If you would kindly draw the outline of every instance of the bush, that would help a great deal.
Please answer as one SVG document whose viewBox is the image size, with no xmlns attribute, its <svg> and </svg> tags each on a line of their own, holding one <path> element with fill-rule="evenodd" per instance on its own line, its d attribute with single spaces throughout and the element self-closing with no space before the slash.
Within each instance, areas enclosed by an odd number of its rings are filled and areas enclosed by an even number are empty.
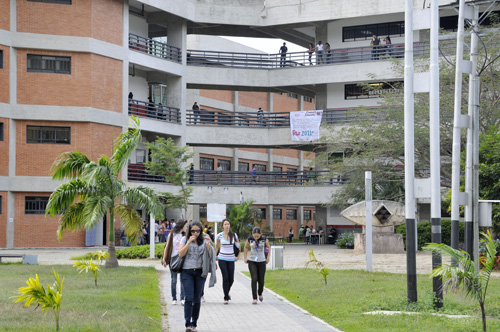
<svg viewBox="0 0 500 332">
<path fill-rule="evenodd" d="M 143 245 L 137 246 L 127 247 L 123 249 L 116 249 L 116 253 L 117 259 L 142 259 L 149 258 L 150 245 Z M 165 244 L 155 244 L 155 257 L 161 259 L 163 252 Z M 93 257 L 94 253 L 90 252 L 82 256 L 72 257 L 72 259 L 81 260 L 89 260 Z"/>
<path fill-rule="evenodd" d="M 432 242 L 431 237 L 431 222 L 419 222 L 417 225 L 418 249 L 421 250 L 423 246 L 427 245 L 427 244 Z M 441 228 L 442 232 L 441 237 L 442 243 L 449 245 L 451 245 L 451 220 L 447 219 L 442 219 L 441 224 Z M 395 233 L 402 234 L 404 243 L 406 247 L 406 225 L 402 224 L 395 228 Z M 459 222 L 459 242 L 462 241 L 463 243 L 464 235 L 464 228 L 465 226 L 463 222 Z"/>
<path fill-rule="evenodd" d="M 347 232 L 339 235 L 337 239 L 336 245 L 340 248 L 353 249 L 354 247 L 354 232 Z"/>
</svg>

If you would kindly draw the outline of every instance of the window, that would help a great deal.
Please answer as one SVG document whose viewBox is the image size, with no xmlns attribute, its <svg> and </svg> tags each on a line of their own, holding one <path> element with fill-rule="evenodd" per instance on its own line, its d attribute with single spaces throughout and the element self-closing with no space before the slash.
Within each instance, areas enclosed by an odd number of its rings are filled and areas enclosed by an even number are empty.
<svg viewBox="0 0 500 332">
<path fill-rule="evenodd" d="M 363 40 L 368 40 L 372 38 L 373 34 L 375 34 L 378 36 L 404 36 L 404 24 L 403 20 L 398 22 L 394 22 L 375 24 L 344 27 L 343 28 L 343 42 L 347 42 Z"/>
<path fill-rule="evenodd" d="M 298 99 L 298 94 L 294 93 L 288 93 L 287 95 L 288 97 Z"/>
<path fill-rule="evenodd" d="M 231 169 L 231 161 L 229 160 L 224 160 L 220 159 L 216 162 L 218 162 L 222 168 L 223 171 L 230 171 Z"/>
<path fill-rule="evenodd" d="M 214 159 L 212 158 L 207 158 L 201 157 L 200 160 L 200 170 L 214 170 Z"/>
<path fill-rule="evenodd" d="M 0 50 L 0 69 L 4 68 L 3 67 L 3 50 Z"/>
<path fill-rule="evenodd" d="M 4 141 L 4 123 L 2 122 L 0 122 L 0 141 Z"/>
<path fill-rule="evenodd" d="M 146 150 L 141 149 L 137 149 L 136 152 L 136 163 L 142 164 L 146 162 Z"/>
<path fill-rule="evenodd" d="M 0 214 L 2 214 L 2 196 L 0 196 Z"/>
<path fill-rule="evenodd" d="M 361 99 L 380 98 L 382 94 L 393 93 L 402 93 L 403 83 L 404 82 L 397 81 L 393 82 L 381 82 L 371 83 L 367 86 L 362 86 L 355 84 L 345 84 L 345 100 L 356 99 Z"/>
<path fill-rule="evenodd" d="M 238 171 L 249 171 L 249 163 L 245 162 L 238 162 Z"/>
<path fill-rule="evenodd" d="M 50 73 L 67 74 L 71 74 L 71 57 L 59 56 L 40 55 L 28 54 L 27 57 L 27 72 Z"/>
<path fill-rule="evenodd" d="M 50 197 L 44 197 L 26 196 L 25 199 L 25 214 L 32 214 L 41 215 L 45 214 L 45 209 L 47 205 L 49 198 Z"/>
<path fill-rule="evenodd" d="M 308 221 L 311 220 L 311 210 L 304 210 L 303 213 L 303 217 L 304 221 Z"/>
<path fill-rule="evenodd" d="M 266 219 L 266 208 L 257 208 L 255 212 L 255 217 L 261 219 Z"/>
<path fill-rule="evenodd" d="M 282 172 L 282 167 L 280 166 L 273 166 L 273 172 Z"/>
<path fill-rule="evenodd" d="M 287 220 L 297 220 L 297 210 L 293 209 L 288 209 L 286 210 Z"/>
<path fill-rule="evenodd" d="M 307 102 L 312 103 L 313 99 L 314 98 L 310 97 L 304 96 L 304 101 Z"/>
<path fill-rule="evenodd" d="M 40 126 L 33 126 L 27 125 L 27 143 L 50 144 L 70 144 L 71 139 L 71 127 Z"/>
<path fill-rule="evenodd" d="M 280 209 L 273 209 L 273 219 L 276 220 L 281 220 L 282 218 L 282 210 Z"/>
<path fill-rule="evenodd" d="M 72 0 L 28 0 L 28 2 L 39 2 L 46 3 L 63 4 L 70 5 L 72 4 Z"/>
<path fill-rule="evenodd" d="M 266 172 L 267 167 L 266 165 L 256 164 L 255 165 L 256 171 L 259 172 Z"/>
<path fill-rule="evenodd" d="M 200 206 L 199 209 L 199 218 L 202 219 L 206 219 L 207 217 L 207 206 Z"/>
</svg>

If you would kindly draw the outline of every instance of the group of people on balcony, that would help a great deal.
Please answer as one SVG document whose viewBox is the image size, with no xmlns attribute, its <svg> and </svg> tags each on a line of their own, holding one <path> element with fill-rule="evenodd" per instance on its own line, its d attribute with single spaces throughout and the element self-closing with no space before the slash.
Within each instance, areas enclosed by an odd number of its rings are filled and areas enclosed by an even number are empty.
<svg viewBox="0 0 500 332">
<path fill-rule="evenodd" d="M 316 61 L 317 65 L 324 64 L 328 64 L 332 63 L 331 56 L 331 45 L 327 42 L 326 41 L 324 45 L 320 40 L 316 46 L 315 47 L 313 43 L 309 43 L 308 53 L 308 57 L 309 65 L 313 65 L 312 59 L 312 55 L 316 52 Z"/>
<path fill-rule="evenodd" d="M 390 36 L 388 36 L 384 39 L 385 45 L 383 45 L 379 37 L 375 34 L 373 34 L 370 45 L 372 46 L 371 56 L 371 60 L 379 60 L 380 55 L 384 55 L 384 54 L 388 57 L 392 57 L 393 46 L 391 41 Z"/>
</svg>

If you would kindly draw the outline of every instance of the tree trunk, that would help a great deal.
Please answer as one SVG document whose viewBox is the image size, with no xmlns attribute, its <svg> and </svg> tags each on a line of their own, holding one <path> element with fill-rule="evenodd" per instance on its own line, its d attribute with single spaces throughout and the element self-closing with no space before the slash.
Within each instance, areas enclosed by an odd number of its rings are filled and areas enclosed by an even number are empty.
<svg viewBox="0 0 500 332">
<path fill-rule="evenodd" d="M 109 236 L 108 237 L 108 247 L 109 259 L 106 261 L 105 266 L 107 268 L 115 268 L 119 266 L 116 256 L 115 245 L 115 238 L 114 223 L 114 219 L 113 206 L 110 210 Z"/>
<path fill-rule="evenodd" d="M 482 315 L 482 322 L 483 328 L 483 332 L 484 332 L 488 331 L 486 329 L 486 318 L 484 304 L 483 302 L 480 302 L 481 311 Z"/>
</svg>

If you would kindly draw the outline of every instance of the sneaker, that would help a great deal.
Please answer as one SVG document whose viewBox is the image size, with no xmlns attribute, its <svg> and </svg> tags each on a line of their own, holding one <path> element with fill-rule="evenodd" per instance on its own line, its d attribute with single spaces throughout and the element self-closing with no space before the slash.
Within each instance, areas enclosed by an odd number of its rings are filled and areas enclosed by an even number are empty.
<svg viewBox="0 0 500 332">
<path fill-rule="evenodd" d="M 185 332 L 192 332 L 192 328 L 190 327 L 186 327 Z"/>
<path fill-rule="evenodd" d="M 224 305 L 228 305 L 228 300 L 224 300 Z"/>
<path fill-rule="evenodd" d="M 203 302 L 204 304 L 205 300 L 203 295 L 201 298 L 201 302 Z"/>
<path fill-rule="evenodd" d="M 177 305 L 177 301 L 175 300 L 173 300 L 172 303 L 172 305 Z"/>
<path fill-rule="evenodd" d="M 180 302 L 183 307 L 185 303 L 185 300 L 181 300 Z"/>
<path fill-rule="evenodd" d="M 259 301 L 262 302 L 263 302 L 263 296 L 259 296 Z"/>
<path fill-rule="evenodd" d="M 257 305 L 257 300 L 253 300 L 252 303 L 253 305 Z"/>
</svg>

